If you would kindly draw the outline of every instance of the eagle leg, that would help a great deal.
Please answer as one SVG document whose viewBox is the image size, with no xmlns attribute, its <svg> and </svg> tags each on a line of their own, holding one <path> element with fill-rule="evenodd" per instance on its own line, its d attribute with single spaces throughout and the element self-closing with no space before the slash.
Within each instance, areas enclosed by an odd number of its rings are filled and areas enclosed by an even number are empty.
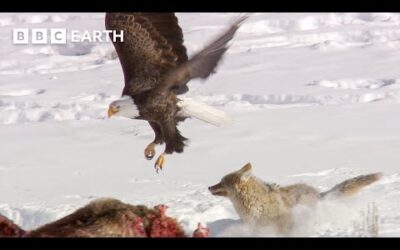
<svg viewBox="0 0 400 250">
<path fill-rule="evenodd" d="M 149 160 L 153 159 L 153 157 L 155 156 L 156 150 L 155 152 L 155 147 L 157 144 L 161 144 L 163 143 L 162 134 L 160 126 L 156 123 L 152 122 L 149 122 L 149 123 L 153 130 L 155 134 L 155 139 L 145 148 L 144 153 L 146 159 Z"/>
<path fill-rule="evenodd" d="M 165 163 L 165 159 L 167 154 L 171 154 L 175 152 L 180 153 L 182 153 L 184 149 L 186 138 L 182 136 L 176 126 L 178 122 L 170 122 L 166 121 L 160 128 L 162 129 L 162 135 L 164 136 L 165 144 L 165 151 L 160 155 L 156 161 L 155 166 L 155 167 L 157 174 L 159 170 L 162 170 L 163 166 Z"/>
<path fill-rule="evenodd" d="M 162 170 L 163 166 L 165 162 L 165 157 L 166 159 L 165 155 L 167 154 L 163 153 L 157 158 L 157 159 L 155 163 L 155 166 L 154 166 L 157 173 L 161 170 Z"/>
<path fill-rule="evenodd" d="M 153 158 L 156 152 L 155 153 L 155 148 L 156 144 L 153 142 L 152 142 L 145 148 L 144 152 L 145 156 L 145 158 L 148 160 L 154 159 Z"/>
</svg>

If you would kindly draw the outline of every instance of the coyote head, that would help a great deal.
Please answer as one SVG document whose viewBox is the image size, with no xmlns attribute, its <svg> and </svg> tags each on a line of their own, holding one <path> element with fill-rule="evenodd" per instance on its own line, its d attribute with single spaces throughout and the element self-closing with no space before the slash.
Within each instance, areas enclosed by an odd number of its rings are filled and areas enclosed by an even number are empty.
<svg viewBox="0 0 400 250">
<path fill-rule="evenodd" d="M 252 167 L 250 163 L 247 163 L 246 165 L 239 170 L 231 173 L 223 177 L 219 183 L 215 185 L 208 188 L 210 192 L 214 195 L 221 196 L 228 196 L 226 197 L 232 196 L 232 192 L 236 192 L 236 190 L 240 185 L 241 183 L 246 182 L 251 175 L 251 173 Z"/>
</svg>

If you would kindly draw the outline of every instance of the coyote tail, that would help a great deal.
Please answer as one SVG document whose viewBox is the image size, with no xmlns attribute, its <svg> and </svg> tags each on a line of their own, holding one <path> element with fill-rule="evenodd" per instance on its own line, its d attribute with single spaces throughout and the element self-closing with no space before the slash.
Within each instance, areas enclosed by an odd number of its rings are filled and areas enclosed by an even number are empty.
<svg viewBox="0 0 400 250">
<path fill-rule="evenodd" d="M 374 174 L 362 175 L 358 176 L 347 180 L 343 182 L 338 184 L 331 189 L 325 192 L 320 193 L 321 198 L 324 198 L 329 195 L 333 195 L 339 197 L 343 197 L 350 196 L 356 193 L 364 187 L 369 185 L 377 181 L 382 177 L 382 173 L 372 173 Z"/>
</svg>

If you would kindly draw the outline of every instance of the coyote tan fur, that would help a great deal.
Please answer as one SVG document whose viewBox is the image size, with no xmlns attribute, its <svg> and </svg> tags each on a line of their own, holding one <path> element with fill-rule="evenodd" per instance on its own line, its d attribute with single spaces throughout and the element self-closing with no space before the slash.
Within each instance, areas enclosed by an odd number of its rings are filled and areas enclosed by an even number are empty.
<svg viewBox="0 0 400 250">
<path fill-rule="evenodd" d="M 210 192 L 214 195 L 223 196 L 229 198 L 242 221 L 253 224 L 257 226 L 267 226 L 272 225 L 280 235 L 287 235 L 293 227 L 293 221 L 292 208 L 296 205 L 300 204 L 312 206 L 325 197 L 340 197 L 352 195 L 364 187 L 380 179 L 382 173 L 377 173 L 366 175 L 362 175 L 345 181 L 335 186 L 331 189 L 325 192 L 321 192 L 315 188 L 306 184 L 297 184 L 281 187 L 277 185 L 266 183 L 251 174 L 252 165 L 248 163 L 241 169 L 227 175 L 216 185 L 209 187 Z"/>
</svg>

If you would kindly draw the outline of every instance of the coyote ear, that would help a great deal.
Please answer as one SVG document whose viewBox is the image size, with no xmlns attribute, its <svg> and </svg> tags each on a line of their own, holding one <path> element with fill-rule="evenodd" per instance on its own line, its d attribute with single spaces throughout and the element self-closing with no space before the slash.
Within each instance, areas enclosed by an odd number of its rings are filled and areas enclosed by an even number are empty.
<svg viewBox="0 0 400 250">
<path fill-rule="evenodd" d="M 246 181 L 248 180 L 251 175 L 252 171 L 251 173 L 252 167 L 250 163 L 248 163 L 238 171 L 240 171 L 240 176 L 241 180 Z"/>
<path fill-rule="evenodd" d="M 240 172 L 245 173 L 250 173 L 252 169 L 252 167 L 251 163 L 247 163 L 244 167 L 241 168 Z"/>
</svg>

